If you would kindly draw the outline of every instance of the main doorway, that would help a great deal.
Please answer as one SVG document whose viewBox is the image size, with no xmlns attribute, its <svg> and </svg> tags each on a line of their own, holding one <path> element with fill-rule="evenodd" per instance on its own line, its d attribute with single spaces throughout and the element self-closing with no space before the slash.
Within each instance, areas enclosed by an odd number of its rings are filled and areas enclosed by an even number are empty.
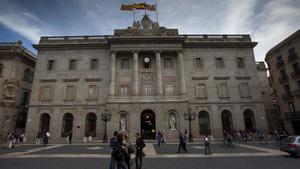
<svg viewBox="0 0 300 169">
<path fill-rule="evenodd" d="M 155 119 L 155 115 L 153 111 L 151 110 L 144 110 L 141 114 L 141 132 L 144 139 L 155 139 L 156 137 L 156 129 L 155 125 L 156 123 Z"/>
</svg>

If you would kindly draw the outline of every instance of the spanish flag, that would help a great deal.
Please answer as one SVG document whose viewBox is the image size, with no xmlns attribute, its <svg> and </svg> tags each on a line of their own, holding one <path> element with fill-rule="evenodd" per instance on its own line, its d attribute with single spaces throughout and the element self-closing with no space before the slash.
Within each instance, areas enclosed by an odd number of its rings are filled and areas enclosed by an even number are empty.
<svg viewBox="0 0 300 169">
<path fill-rule="evenodd" d="M 130 11 L 132 11 L 134 7 L 133 5 L 126 5 L 122 4 L 121 6 L 121 10 Z"/>
</svg>

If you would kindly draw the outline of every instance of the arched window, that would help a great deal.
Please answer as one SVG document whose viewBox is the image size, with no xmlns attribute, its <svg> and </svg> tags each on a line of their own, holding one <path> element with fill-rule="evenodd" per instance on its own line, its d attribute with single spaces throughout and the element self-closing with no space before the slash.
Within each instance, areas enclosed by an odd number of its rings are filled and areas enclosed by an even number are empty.
<svg viewBox="0 0 300 169">
<path fill-rule="evenodd" d="M 0 76 L 2 76 L 3 71 L 4 67 L 2 63 L 0 63 Z"/>
<path fill-rule="evenodd" d="M 177 130 L 177 113 L 174 111 L 170 111 L 169 114 L 168 118 L 169 122 L 168 120 L 169 127 L 169 130 Z"/>
<path fill-rule="evenodd" d="M 199 125 L 199 134 L 202 135 L 211 134 L 210 127 L 210 122 L 209 113 L 205 111 L 200 111 L 198 115 Z"/>
<path fill-rule="evenodd" d="M 85 128 L 85 135 L 86 137 L 93 136 L 91 137 L 96 137 L 96 127 L 97 117 L 95 113 L 89 112 L 91 113 L 88 113 L 86 117 Z"/>
<path fill-rule="evenodd" d="M 245 129 L 251 131 L 255 129 L 256 128 L 255 123 L 255 118 L 254 114 L 251 110 L 247 109 L 248 110 L 245 110 L 243 114 L 244 118 Z"/>
<path fill-rule="evenodd" d="M 40 120 L 39 130 L 41 133 L 45 133 L 49 131 L 50 121 L 50 115 L 47 113 L 43 113 L 42 115 L 41 113 Z"/>
<path fill-rule="evenodd" d="M 119 129 L 122 133 L 123 132 L 127 131 L 127 123 L 128 125 L 127 120 L 127 113 L 126 112 L 122 112 L 120 115 Z"/>
<path fill-rule="evenodd" d="M 62 124 L 62 137 L 64 137 L 68 136 L 71 131 L 72 133 L 73 125 L 73 115 L 70 113 L 66 113 L 65 115 L 64 113 Z"/>
<path fill-rule="evenodd" d="M 223 130 L 224 132 L 228 132 L 232 131 L 233 127 L 232 118 L 231 112 L 227 110 L 224 110 L 221 114 L 222 122 Z"/>
</svg>

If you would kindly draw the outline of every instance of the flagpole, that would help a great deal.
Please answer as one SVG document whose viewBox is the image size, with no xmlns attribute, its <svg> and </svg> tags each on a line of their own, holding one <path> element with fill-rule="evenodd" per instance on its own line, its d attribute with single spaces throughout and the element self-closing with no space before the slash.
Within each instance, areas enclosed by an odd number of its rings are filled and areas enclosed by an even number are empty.
<svg viewBox="0 0 300 169">
<path fill-rule="evenodd" d="M 146 11 L 146 1 L 144 1 L 144 3 L 145 15 L 147 14 Z"/>
<path fill-rule="evenodd" d="M 156 9 L 155 7 L 156 15 L 156 21 L 158 24 L 158 11 L 157 2 L 155 5 Z"/>
<path fill-rule="evenodd" d="M 133 8 L 133 20 L 135 23 L 135 8 Z"/>
</svg>

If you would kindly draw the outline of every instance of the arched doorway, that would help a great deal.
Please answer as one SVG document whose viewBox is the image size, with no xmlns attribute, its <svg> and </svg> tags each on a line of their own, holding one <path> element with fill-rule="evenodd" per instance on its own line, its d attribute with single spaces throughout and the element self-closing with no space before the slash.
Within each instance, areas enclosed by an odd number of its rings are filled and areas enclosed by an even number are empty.
<svg viewBox="0 0 300 169">
<path fill-rule="evenodd" d="M 248 110 L 245 110 L 243 114 L 244 118 L 245 129 L 251 131 L 252 131 L 256 128 L 255 125 L 255 119 L 254 114 L 251 110 L 247 109 Z"/>
<path fill-rule="evenodd" d="M 221 115 L 222 121 L 223 130 L 224 132 L 228 132 L 232 131 L 233 127 L 232 118 L 231 112 L 227 110 L 224 110 Z"/>
<path fill-rule="evenodd" d="M 88 113 L 86 117 L 85 128 L 85 135 L 86 137 L 93 136 L 91 137 L 96 137 L 96 127 L 97 117 L 95 113 L 89 112 L 91 113 Z"/>
<path fill-rule="evenodd" d="M 156 129 L 155 124 L 156 126 L 155 116 L 154 112 L 151 110 L 144 110 L 141 114 L 141 132 L 144 139 L 155 139 L 156 137 Z"/>
<path fill-rule="evenodd" d="M 62 137 L 64 137 L 68 136 L 71 131 L 72 133 L 73 125 L 73 115 L 70 113 L 66 113 L 66 115 L 65 113 L 63 117 L 62 128 Z"/>
<path fill-rule="evenodd" d="M 40 117 L 40 123 L 39 130 L 41 133 L 45 133 L 49 131 L 50 121 L 50 115 L 47 113 L 43 113 Z"/>
<path fill-rule="evenodd" d="M 199 125 L 199 134 L 202 135 L 211 134 L 210 129 L 210 121 L 208 112 L 204 111 L 200 111 L 198 115 Z"/>
</svg>

